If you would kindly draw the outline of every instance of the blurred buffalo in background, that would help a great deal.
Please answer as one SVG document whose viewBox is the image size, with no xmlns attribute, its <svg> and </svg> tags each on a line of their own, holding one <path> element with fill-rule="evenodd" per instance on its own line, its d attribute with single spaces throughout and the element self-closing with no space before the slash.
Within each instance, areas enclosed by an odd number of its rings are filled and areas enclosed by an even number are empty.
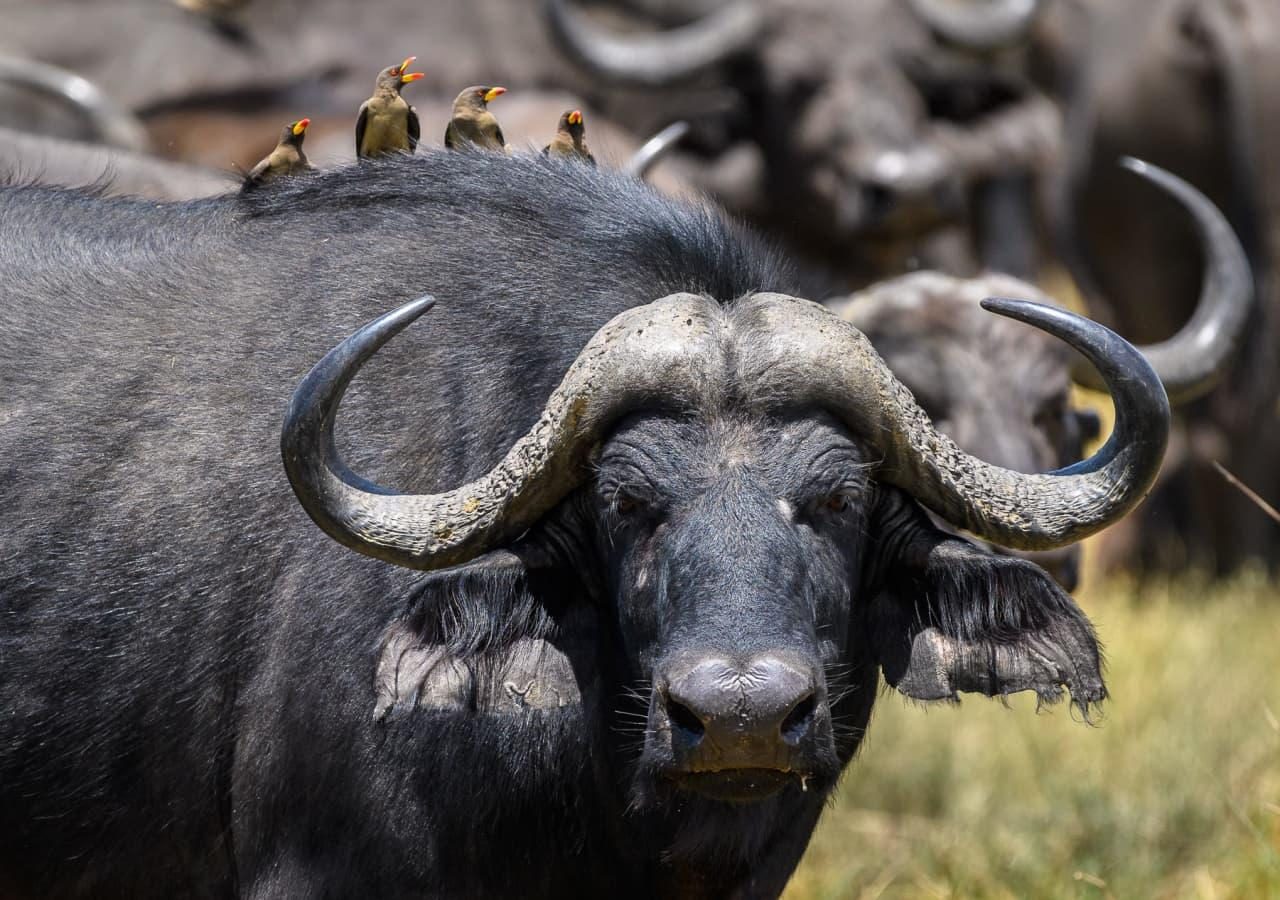
<svg viewBox="0 0 1280 900">
<path fill-rule="evenodd" d="M 1268 0 L 1149 0 L 1121 3 L 1092 1 L 1054 4 L 1041 35 L 1042 76 L 1063 101 L 1067 121 L 1064 159 L 1055 192 L 1055 221 L 1062 256 L 1085 293 L 1089 312 L 1137 341 L 1166 340 L 1192 312 L 1204 263 L 1194 230 L 1169 205 L 1115 172 L 1113 159 L 1127 153 L 1173 169 L 1201 189 L 1225 212 L 1250 256 L 1259 300 L 1249 322 L 1247 338 L 1223 383 L 1188 410 L 1175 436 L 1162 482 L 1142 513 L 1127 524 L 1131 547 L 1118 555 L 1150 567 L 1208 566 L 1224 572 L 1252 559 L 1274 568 L 1280 559 L 1280 532 L 1250 500 L 1226 485 L 1210 463 L 1218 460 L 1271 502 L 1280 496 L 1280 426 L 1280 290 L 1274 265 L 1280 246 L 1280 101 L 1280 8 Z"/>
</svg>

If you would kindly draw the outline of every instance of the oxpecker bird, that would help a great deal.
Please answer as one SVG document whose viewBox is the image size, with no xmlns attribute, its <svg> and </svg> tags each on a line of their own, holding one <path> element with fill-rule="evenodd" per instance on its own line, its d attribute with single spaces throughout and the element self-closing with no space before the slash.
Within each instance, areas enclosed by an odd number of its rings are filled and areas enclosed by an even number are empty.
<svg viewBox="0 0 1280 900">
<path fill-rule="evenodd" d="M 357 156 L 362 159 L 385 155 L 396 152 L 414 153 L 420 137 L 420 123 L 416 112 L 400 94 L 403 86 L 424 77 L 424 73 L 411 73 L 407 71 L 417 57 L 410 56 L 398 65 L 386 68 L 379 73 L 373 95 L 361 105 L 356 125 L 356 144 Z"/>
<path fill-rule="evenodd" d="M 580 159 L 595 167 L 596 163 L 586 144 L 584 120 L 581 111 L 573 110 L 562 113 L 557 128 L 557 132 L 551 143 L 543 149 L 542 154 L 565 159 Z"/>
<path fill-rule="evenodd" d="M 503 152 L 506 148 L 505 139 L 496 119 L 487 109 L 488 103 L 505 93 L 506 89 L 501 87 L 471 86 L 462 91 L 454 101 L 452 116 L 445 133 L 445 146 L 451 149 L 461 149 L 464 144 L 469 143 L 483 149 Z"/>
<path fill-rule="evenodd" d="M 295 175 L 313 169 L 302 148 L 306 130 L 310 122 L 310 118 L 304 118 L 284 126 L 279 142 L 276 147 L 247 173 L 241 188 L 243 192 L 280 177 Z"/>
</svg>

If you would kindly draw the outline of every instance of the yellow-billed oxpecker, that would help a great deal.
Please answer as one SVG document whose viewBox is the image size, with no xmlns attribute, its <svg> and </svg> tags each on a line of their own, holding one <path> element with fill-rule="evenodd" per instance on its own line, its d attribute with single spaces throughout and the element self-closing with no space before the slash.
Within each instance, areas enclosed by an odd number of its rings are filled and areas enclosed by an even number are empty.
<svg viewBox="0 0 1280 900">
<path fill-rule="evenodd" d="M 559 120 L 555 137 L 542 151 L 544 155 L 566 159 L 580 159 L 594 166 L 596 162 L 585 141 L 585 127 L 582 112 L 575 109 L 562 114 Z"/>
<path fill-rule="evenodd" d="M 373 95 L 361 105 L 356 125 L 356 144 L 357 156 L 362 159 L 398 152 L 414 153 L 420 137 L 420 123 L 416 112 L 400 94 L 403 86 L 424 77 L 423 73 L 407 72 L 417 57 L 410 56 L 398 65 L 386 68 L 379 73 Z"/>
<path fill-rule="evenodd" d="M 487 107 L 492 100 L 507 92 L 504 87 L 471 86 L 462 91 L 455 99 L 451 119 L 445 132 L 445 147 L 458 150 L 469 143 L 483 149 L 504 152 L 506 148 L 504 136 L 496 119 Z"/>
<path fill-rule="evenodd" d="M 242 185 L 242 191 L 247 191 L 277 178 L 299 174 L 313 169 L 304 152 L 302 146 L 310 119 L 304 118 L 284 126 L 278 145 L 248 172 Z"/>
</svg>

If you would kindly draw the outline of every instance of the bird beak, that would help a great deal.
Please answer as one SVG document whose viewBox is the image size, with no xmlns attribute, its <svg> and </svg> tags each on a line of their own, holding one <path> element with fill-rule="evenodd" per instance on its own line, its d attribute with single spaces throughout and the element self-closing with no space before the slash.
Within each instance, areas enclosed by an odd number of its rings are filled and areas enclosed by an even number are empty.
<svg viewBox="0 0 1280 900">
<path fill-rule="evenodd" d="M 425 77 L 425 73 L 409 73 L 401 75 L 401 82 L 404 84 L 411 83 Z"/>
<path fill-rule="evenodd" d="M 403 75 L 416 60 L 416 56 L 409 56 L 400 65 L 397 70 L 398 73 Z"/>
<path fill-rule="evenodd" d="M 575 110 L 569 113 L 568 120 L 569 124 L 574 125 L 578 125 L 582 123 L 583 119 L 582 112 Z"/>
<path fill-rule="evenodd" d="M 310 123 L 310 118 L 304 118 L 294 123 L 292 127 L 292 132 L 295 136 L 303 134 L 306 130 Z"/>
<path fill-rule="evenodd" d="M 506 87 L 491 87 L 484 95 L 484 102 L 488 103 L 497 97 L 507 92 Z"/>
</svg>

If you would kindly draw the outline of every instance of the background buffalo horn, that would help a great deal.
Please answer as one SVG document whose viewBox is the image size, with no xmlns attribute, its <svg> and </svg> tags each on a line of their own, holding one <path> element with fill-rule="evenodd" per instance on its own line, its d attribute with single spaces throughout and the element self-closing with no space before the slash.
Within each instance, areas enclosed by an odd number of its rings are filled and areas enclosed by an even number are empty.
<svg viewBox="0 0 1280 900">
<path fill-rule="evenodd" d="M 487 474 L 457 489 L 430 495 L 400 494 L 359 477 L 344 464 L 334 444 L 334 422 L 344 391 L 358 370 L 383 345 L 434 305 L 434 298 L 423 297 L 370 322 L 329 352 L 308 374 L 295 391 L 284 421 L 281 443 L 285 469 L 299 501 L 322 530 L 342 544 L 367 555 L 409 568 L 434 569 L 464 562 L 521 534 L 585 479 L 585 457 L 621 412 L 637 407 L 697 407 L 710 385 L 724 384 L 725 372 L 708 371 L 717 365 L 722 317 L 716 302 L 689 294 L 676 294 L 619 314 L 596 333 L 569 369 L 535 424 Z"/>
<path fill-rule="evenodd" d="M 1204 244 L 1205 265 L 1201 291 L 1194 315 L 1179 332 L 1165 341 L 1140 348 L 1162 381 L 1172 403 L 1184 403 L 1205 393 L 1214 386 L 1233 357 L 1242 338 L 1255 294 L 1251 270 L 1245 253 L 1230 224 L 1210 200 L 1184 180 L 1153 164 L 1126 157 L 1119 164 L 1168 192 L 1190 212 Z M 1093 389 L 1106 390 L 1103 381 L 1092 367 L 1080 361 L 1071 372 L 1077 382 Z"/>
<path fill-rule="evenodd" d="M 671 123 L 649 139 L 634 153 L 623 167 L 624 173 L 638 179 L 644 179 L 652 168 L 675 146 L 686 136 L 690 129 L 690 123 L 682 120 Z"/>
<path fill-rule="evenodd" d="M 1082 539 L 1119 519 L 1146 496 L 1163 460 L 1169 425 L 1169 403 L 1157 376 L 1138 350 L 1105 327 L 1057 307 L 1008 299 L 984 299 L 983 308 L 1028 323 L 1065 341 L 1091 361 L 1106 378 L 1116 408 L 1116 423 L 1110 439 L 1092 457 L 1069 467 L 1042 474 L 1023 474 L 988 464 L 961 451 L 950 439 L 936 430 L 910 393 L 893 375 L 861 332 L 817 305 L 781 295 L 761 294 L 745 302 L 759 305 L 750 313 L 760 333 L 741 354 L 737 378 L 759 396 L 779 398 L 784 404 L 827 408 L 882 453 L 876 479 L 901 487 L 951 523 L 993 543 L 1024 550 L 1052 549 Z"/>
<path fill-rule="evenodd" d="M 913 13 L 932 30 L 949 43 L 975 51 L 988 51 L 1016 43 L 1026 35 L 1043 5 L 1043 0 L 908 0 Z"/>
<path fill-rule="evenodd" d="M 765 17 L 760 5 L 752 0 L 734 2 L 693 23 L 654 34 L 619 36 L 595 27 L 569 8 L 564 0 L 545 0 L 546 17 L 552 33 L 567 54 L 592 71 L 621 82 L 652 87 L 661 87 L 690 77 L 754 46 L 764 25 Z"/>
<path fill-rule="evenodd" d="M 89 123 L 98 139 L 107 144 L 144 153 L 149 147 L 148 135 L 140 121 L 113 101 L 97 85 L 74 73 L 45 63 L 0 55 L 0 81 L 20 86 L 48 96 L 73 109 Z"/>
</svg>

